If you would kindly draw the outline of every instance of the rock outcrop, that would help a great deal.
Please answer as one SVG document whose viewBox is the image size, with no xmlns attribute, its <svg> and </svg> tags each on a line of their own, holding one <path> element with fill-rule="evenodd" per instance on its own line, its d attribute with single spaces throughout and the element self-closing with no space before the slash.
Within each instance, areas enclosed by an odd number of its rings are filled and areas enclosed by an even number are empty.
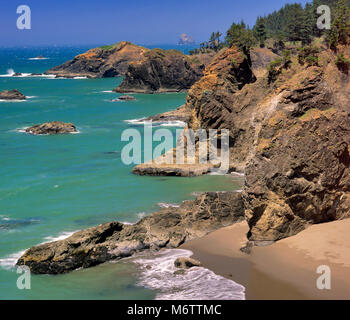
<svg viewBox="0 0 350 320">
<path fill-rule="evenodd" d="M 277 79 L 277 100 L 270 108 L 270 115 L 263 121 L 258 137 L 256 152 L 246 169 L 246 185 L 244 191 L 247 221 L 250 227 L 249 239 L 257 243 L 261 241 L 275 241 L 295 234 L 303 230 L 310 224 L 326 222 L 350 217 L 350 157 L 349 153 L 350 139 L 350 131 L 348 125 L 350 118 L 350 78 L 340 73 L 336 68 L 332 54 L 324 51 L 320 56 L 320 66 L 301 68 L 296 62 Z"/>
<path fill-rule="evenodd" d="M 193 267 L 201 267 L 201 262 L 195 259 L 184 257 L 180 257 L 175 260 L 174 264 L 176 268 L 185 269 L 189 269 Z"/>
<path fill-rule="evenodd" d="M 78 55 L 74 59 L 67 62 L 62 65 L 58 66 L 46 71 L 46 74 L 52 74 L 61 77 L 71 78 L 76 77 L 101 78 L 106 77 L 118 77 L 125 74 L 131 61 L 137 62 L 137 61 L 141 60 L 144 54 L 149 51 L 149 49 L 132 44 L 132 43 L 123 41 L 114 45 L 91 49 L 85 53 Z"/>
<path fill-rule="evenodd" d="M 203 71 L 205 67 L 199 60 L 194 57 L 184 55 L 181 51 L 173 50 L 154 49 L 145 53 L 141 60 L 130 63 L 124 79 L 121 85 L 117 87 L 114 91 L 122 93 L 134 92 L 139 93 L 151 93 L 174 92 L 179 92 L 188 90 L 203 74 Z"/>
<path fill-rule="evenodd" d="M 34 274 L 62 274 L 80 268 L 88 268 L 110 260 L 118 260 L 144 250 L 158 250 L 162 248 L 175 248 L 189 240 L 203 236 L 215 230 L 242 220 L 244 213 L 241 194 L 233 192 L 219 193 L 212 192 L 204 194 L 193 201 L 186 201 L 178 208 L 170 207 L 154 213 L 133 225 L 128 225 L 117 222 L 112 222 L 79 232 L 64 240 L 39 245 L 26 251 L 18 261 L 16 265 L 27 265 Z"/>
<path fill-rule="evenodd" d="M 256 101 L 265 95 L 268 90 L 266 81 L 260 81 L 255 85 L 256 79 L 252 71 L 249 59 L 236 48 L 225 48 L 218 53 L 204 72 L 203 77 L 192 86 L 188 93 L 185 109 L 189 110 L 190 117 L 187 122 L 189 128 L 195 131 L 199 129 L 228 129 L 230 133 L 230 170 L 243 172 L 250 152 L 248 145 L 254 141 L 254 125 L 251 121 L 251 116 L 256 106 Z M 194 164 L 176 162 L 176 148 L 166 154 L 173 153 L 173 164 L 165 164 L 156 160 L 136 166 L 132 171 L 137 174 L 187 176 L 196 176 L 209 173 L 215 166 L 208 162 L 206 164 L 200 163 L 198 154 Z M 247 89 L 250 84 L 255 89 Z M 178 141 L 178 147 L 181 146 L 181 141 Z"/>
<path fill-rule="evenodd" d="M 50 135 L 59 134 L 76 133 L 77 131 L 75 125 L 71 123 L 67 123 L 56 121 L 52 122 L 49 122 L 41 124 L 35 125 L 26 129 L 26 132 L 30 134 L 37 135 Z"/>
<path fill-rule="evenodd" d="M 0 100 L 25 100 L 26 98 L 21 92 L 15 89 L 13 90 L 7 90 L 0 92 Z"/>
<path fill-rule="evenodd" d="M 191 111 L 188 107 L 187 105 L 183 105 L 174 110 L 155 115 L 144 119 L 143 121 L 151 121 L 155 123 L 159 123 L 174 122 L 179 121 L 187 123 L 189 120 L 191 116 Z"/>
<path fill-rule="evenodd" d="M 276 54 L 269 49 L 268 48 L 264 48 L 256 47 L 251 50 L 250 54 L 252 63 L 252 67 L 255 74 L 259 73 L 260 72 L 266 72 L 266 70 L 270 63 L 275 60 L 279 58 L 279 55 Z"/>
</svg>

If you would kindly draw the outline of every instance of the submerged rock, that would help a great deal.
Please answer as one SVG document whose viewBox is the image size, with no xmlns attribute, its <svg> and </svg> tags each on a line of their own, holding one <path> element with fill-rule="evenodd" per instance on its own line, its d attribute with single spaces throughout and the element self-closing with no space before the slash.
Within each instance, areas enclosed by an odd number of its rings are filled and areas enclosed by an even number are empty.
<svg viewBox="0 0 350 320">
<path fill-rule="evenodd" d="M 113 259 L 122 259 L 144 250 L 159 250 L 159 248 L 176 248 L 187 241 L 204 236 L 210 232 L 242 220 L 244 215 L 243 204 L 240 193 L 231 192 L 223 193 L 209 192 L 192 201 L 186 201 L 178 208 L 166 208 L 152 214 L 133 225 L 128 225 L 117 222 L 108 223 L 76 233 L 67 239 L 43 244 L 33 247 L 26 251 L 18 261 L 16 265 L 27 265 L 33 273 L 42 274 L 55 274 L 66 273 L 78 268 L 88 268 Z"/>
<path fill-rule="evenodd" d="M 136 99 L 135 97 L 128 95 L 122 95 L 124 96 L 120 96 L 116 99 L 112 101 L 135 101 Z"/>
<path fill-rule="evenodd" d="M 56 121 L 52 122 L 49 122 L 41 124 L 35 125 L 26 129 L 26 132 L 30 134 L 39 135 L 45 135 L 62 134 L 73 133 L 77 132 L 75 125 L 71 123 L 67 123 Z"/>
<path fill-rule="evenodd" d="M 27 98 L 19 91 L 14 89 L 9 91 L 7 90 L 0 92 L 0 100 L 24 100 Z"/>
</svg>

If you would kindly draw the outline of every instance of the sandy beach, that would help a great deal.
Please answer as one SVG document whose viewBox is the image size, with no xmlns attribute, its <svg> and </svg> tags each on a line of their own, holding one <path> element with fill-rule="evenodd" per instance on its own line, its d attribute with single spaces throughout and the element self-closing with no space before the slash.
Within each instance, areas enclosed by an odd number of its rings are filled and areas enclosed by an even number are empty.
<svg viewBox="0 0 350 320">
<path fill-rule="evenodd" d="M 194 254 L 194 258 L 199 259 L 203 265 L 218 274 L 238 282 L 246 287 L 246 299 L 251 300 L 261 299 L 266 300 L 278 299 L 283 300 L 290 299 L 294 300 L 307 299 L 350 299 L 350 220 L 344 220 L 312 226 L 297 235 L 280 241 L 270 246 L 262 247 L 254 247 L 250 256 L 238 250 L 246 244 L 246 235 L 248 227 L 245 221 L 212 233 L 203 238 L 186 243 L 182 248 L 191 250 Z M 316 285 L 317 279 L 322 275 L 317 273 L 317 267 L 327 265 L 331 270 L 331 290 L 319 290 Z"/>
</svg>

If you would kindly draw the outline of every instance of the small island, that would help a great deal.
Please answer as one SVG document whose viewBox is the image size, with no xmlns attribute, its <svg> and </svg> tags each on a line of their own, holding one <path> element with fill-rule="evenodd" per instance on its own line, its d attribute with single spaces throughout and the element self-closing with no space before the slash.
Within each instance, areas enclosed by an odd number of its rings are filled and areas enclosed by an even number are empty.
<svg viewBox="0 0 350 320">
<path fill-rule="evenodd" d="M 49 135 L 60 134 L 74 133 L 78 132 L 74 124 L 70 123 L 66 123 L 58 121 L 52 121 L 54 122 L 49 122 L 35 125 L 26 129 L 26 133 L 32 134 L 35 135 Z"/>
<path fill-rule="evenodd" d="M 15 89 L 13 90 L 9 90 L 1 91 L 0 94 L 0 100 L 26 100 L 26 97 L 19 91 Z"/>
</svg>

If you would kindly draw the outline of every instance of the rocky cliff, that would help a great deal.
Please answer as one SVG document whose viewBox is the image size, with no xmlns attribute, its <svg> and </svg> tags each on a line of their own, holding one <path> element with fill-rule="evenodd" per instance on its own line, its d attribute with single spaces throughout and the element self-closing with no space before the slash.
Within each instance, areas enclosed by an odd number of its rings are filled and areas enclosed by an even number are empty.
<svg viewBox="0 0 350 320">
<path fill-rule="evenodd" d="M 249 239 L 255 241 L 275 241 L 295 234 L 306 228 L 309 224 L 326 222 L 350 217 L 350 157 L 349 153 L 350 133 L 348 125 L 350 118 L 350 77 L 336 68 L 335 57 L 331 51 L 325 51 L 320 54 L 318 66 L 302 66 L 293 60 L 291 67 L 280 74 L 276 82 L 273 95 L 268 106 L 269 110 L 264 119 L 257 137 L 254 156 L 246 167 L 246 185 L 244 189 L 246 216 L 250 228 Z"/>
<path fill-rule="evenodd" d="M 243 220 L 244 214 L 241 194 L 233 192 L 204 194 L 193 201 L 186 201 L 179 207 L 170 207 L 154 213 L 133 225 L 128 225 L 117 222 L 113 222 L 78 232 L 64 240 L 44 244 L 28 249 L 18 261 L 17 265 L 27 265 L 34 274 L 57 274 L 66 273 L 81 267 L 86 268 L 94 266 L 113 259 L 116 260 L 127 257 L 144 250 L 158 250 L 162 248 L 176 248 L 185 242 L 195 238 L 201 237 L 217 229 Z"/>
<path fill-rule="evenodd" d="M 131 61 L 139 61 L 145 53 L 149 51 L 149 49 L 132 44 L 132 43 L 123 41 L 114 45 L 91 49 L 85 53 L 78 55 L 74 59 L 67 62 L 60 66 L 55 67 L 47 71 L 46 74 L 52 74 L 61 77 L 70 77 L 85 76 L 90 78 L 113 77 L 118 77 L 125 74 Z"/>
<path fill-rule="evenodd" d="M 325 222 L 350 217 L 350 159 L 349 150 L 350 134 L 347 123 L 350 119 L 350 77 L 346 69 L 337 63 L 339 54 L 350 57 L 350 47 L 342 47 L 335 55 L 332 51 L 324 49 L 318 54 L 309 58 L 309 63 L 303 63 L 299 57 L 294 56 L 289 63 L 281 64 L 276 70 L 272 68 L 255 79 L 247 59 L 237 50 L 233 48 L 223 50 L 206 69 L 203 76 L 189 91 L 186 105 L 192 111 L 188 126 L 194 129 L 230 129 L 230 170 L 245 172 L 246 178 L 243 194 L 246 218 L 250 228 L 249 239 L 257 244 L 281 239 L 296 234 L 311 224 Z M 133 172 L 149 174 L 169 174 L 169 166 L 148 163 L 136 167 Z M 180 175 L 188 175 L 187 165 L 172 165 L 172 171 Z M 197 174 L 206 173 L 211 169 L 201 168 L 197 165 Z M 269 76 L 271 72 L 275 72 L 274 77 Z"/>
<path fill-rule="evenodd" d="M 187 90 L 202 76 L 205 66 L 197 56 L 185 56 L 182 52 L 175 50 L 170 50 L 154 49 L 144 54 L 143 58 L 138 61 L 130 63 L 124 79 L 121 85 L 113 91 L 123 93 L 131 92 L 140 93 L 151 93 L 174 92 L 179 92 Z"/>
<path fill-rule="evenodd" d="M 272 82 L 267 73 L 263 74 L 253 83 L 251 76 L 243 77 L 241 82 L 236 80 L 232 82 L 227 67 L 219 68 L 225 59 L 223 55 L 209 66 L 205 76 L 192 87 L 186 100 L 192 110 L 192 115 L 189 126 L 195 129 L 200 128 L 229 128 L 231 137 L 230 145 L 231 169 L 245 171 L 246 181 L 243 193 L 245 208 L 245 213 L 250 229 L 248 237 L 257 244 L 281 239 L 295 234 L 306 228 L 309 224 L 326 222 L 350 217 L 349 187 L 350 179 L 349 133 L 348 125 L 350 114 L 350 76 L 337 63 L 336 55 L 329 50 L 323 50 L 318 56 L 308 60 L 314 63 L 303 64 L 296 56 L 276 73 L 276 77 Z M 349 48 L 341 48 L 344 56 L 350 57 Z"/>
</svg>

